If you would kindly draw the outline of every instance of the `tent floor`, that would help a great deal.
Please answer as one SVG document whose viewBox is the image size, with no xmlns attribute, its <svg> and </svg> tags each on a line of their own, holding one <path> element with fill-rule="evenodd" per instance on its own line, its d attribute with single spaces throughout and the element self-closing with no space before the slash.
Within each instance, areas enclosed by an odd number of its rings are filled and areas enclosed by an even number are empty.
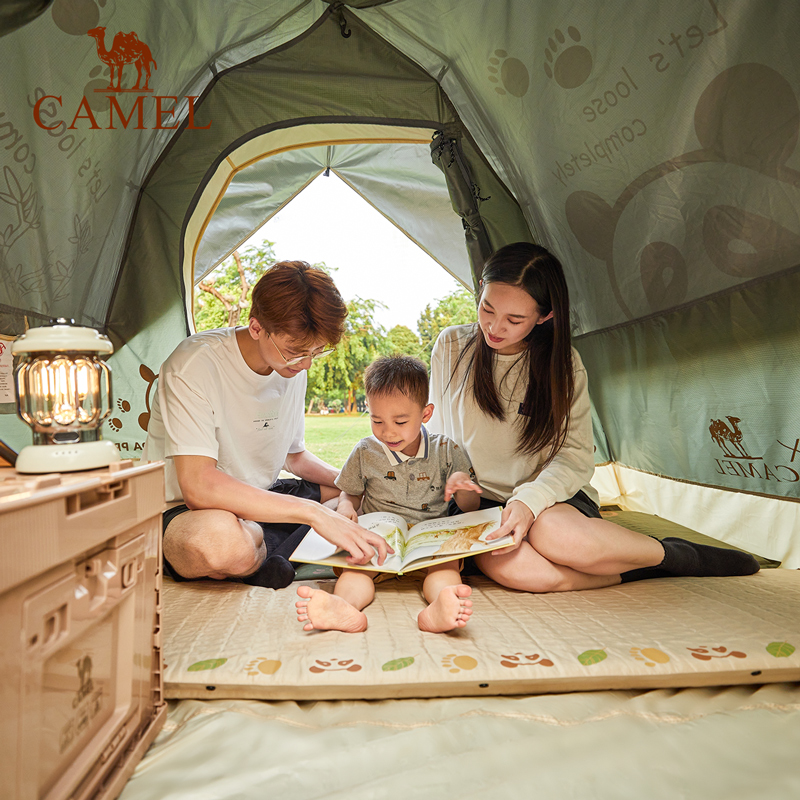
<svg viewBox="0 0 800 800">
<path fill-rule="evenodd" d="M 269 702 L 237 700 L 171 702 L 166 724 L 123 792 L 119 800 L 194 800 L 288 798 L 295 800 L 427 800 L 445 797 L 472 799 L 525 797 L 618 800 L 672 800 L 680 798 L 789 800 L 800 796 L 797 754 L 800 750 L 800 684 L 640 691 L 610 691 L 536 696 L 317 702 Z"/>
</svg>

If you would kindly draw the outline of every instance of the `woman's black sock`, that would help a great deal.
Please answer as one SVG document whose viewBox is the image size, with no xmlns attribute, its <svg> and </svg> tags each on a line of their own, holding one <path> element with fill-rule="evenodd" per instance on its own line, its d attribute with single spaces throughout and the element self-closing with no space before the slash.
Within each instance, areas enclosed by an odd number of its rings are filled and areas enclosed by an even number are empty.
<svg viewBox="0 0 800 800">
<path fill-rule="evenodd" d="M 758 562 L 752 555 L 741 551 L 698 544 L 674 537 L 667 537 L 659 541 L 664 549 L 664 558 L 659 565 L 631 570 L 621 573 L 622 583 L 654 578 L 685 576 L 737 576 L 754 574 L 760 570 Z"/>
<path fill-rule="evenodd" d="M 754 574 L 760 570 L 758 562 L 751 554 L 741 551 L 698 544 L 674 537 L 666 537 L 660 541 L 666 554 L 659 567 L 674 576 L 738 576 Z"/>
<path fill-rule="evenodd" d="M 624 583 L 654 578 L 674 577 L 673 573 L 668 572 L 660 567 L 646 567 L 631 570 L 621 573 L 621 582 Z"/>
</svg>

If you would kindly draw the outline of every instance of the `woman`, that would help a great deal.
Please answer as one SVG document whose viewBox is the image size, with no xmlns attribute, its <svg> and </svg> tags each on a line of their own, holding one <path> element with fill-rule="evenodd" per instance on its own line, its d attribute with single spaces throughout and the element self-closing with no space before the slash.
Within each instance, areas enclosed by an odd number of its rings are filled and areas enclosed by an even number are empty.
<svg viewBox="0 0 800 800">
<path fill-rule="evenodd" d="M 505 505 L 501 527 L 490 538 L 513 534 L 514 546 L 476 556 L 476 564 L 487 575 L 506 587 L 534 592 L 598 588 L 637 579 L 681 575 L 740 575 L 758 572 L 758 563 L 749 554 L 668 538 L 661 542 L 601 519 L 595 491 L 589 484 L 594 468 L 591 417 L 586 373 L 578 354 L 571 346 L 568 290 L 560 262 L 542 246 L 518 242 L 500 249 L 485 262 L 481 283 L 477 324 L 447 328 L 437 339 L 431 358 L 431 398 L 436 410 L 429 429 L 446 435 L 466 447 L 485 495 L 481 505 Z"/>
</svg>

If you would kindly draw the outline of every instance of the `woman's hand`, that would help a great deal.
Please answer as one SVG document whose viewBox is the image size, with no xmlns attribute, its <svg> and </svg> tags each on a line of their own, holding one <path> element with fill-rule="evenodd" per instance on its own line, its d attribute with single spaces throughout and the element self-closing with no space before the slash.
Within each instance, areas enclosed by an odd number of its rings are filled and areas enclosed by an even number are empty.
<svg viewBox="0 0 800 800">
<path fill-rule="evenodd" d="M 508 534 L 513 534 L 513 545 L 493 550 L 491 554 L 496 555 L 507 554 L 518 548 L 534 522 L 534 516 L 531 510 L 523 503 L 519 501 L 511 501 L 505 507 L 501 516 L 501 526 L 486 537 L 486 541 L 497 539 Z"/>
<path fill-rule="evenodd" d="M 463 472 L 453 472 L 446 482 L 444 498 L 447 503 L 458 491 L 464 491 L 475 492 L 481 495 L 482 489 L 476 483 L 472 481 L 467 473 Z"/>
<path fill-rule="evenodd" d="M 326 540 L 349 553 L 348 563 L 354 565 L 364 565 L 370 562 L 377 552 L 379 565 L 383 564 L 388 553 L 395 553 L 384 538 L 359 526 L 346 517 L 323 506 L 319 506 L 318 516 L 313 525 L 315 531 Z"/>
</svg>

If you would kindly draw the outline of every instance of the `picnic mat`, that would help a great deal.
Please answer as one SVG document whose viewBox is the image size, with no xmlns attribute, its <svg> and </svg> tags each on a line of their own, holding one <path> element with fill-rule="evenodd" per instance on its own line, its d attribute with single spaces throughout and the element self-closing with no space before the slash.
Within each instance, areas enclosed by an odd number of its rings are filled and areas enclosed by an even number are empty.
<svg viewBox="0 0 800 800">
<path fill-rule="evenodd" d="M 530 694 L 592 690 L 715 686 L 800 680 L 800 571 L 769 569 L 752 576 L 729 578 L 680 578 L 649 580 L 596 590 L 533 595 L 506 590 L 484 578 L 468 578 L 473 588 L 473 616 L 466 627 L 447 634 L 421 633 L 415 619 L 424 604 L 420 594 L 421 582 L 408 576 L 378 585 L 375 600 L 366 610 L 370 628 L 363 634 L 303 631 L 294 611 L 298 583 L 279 591 L 215 581 L 176 583 L 165 579 L 163 603 L 165 693 L 168 698 L 306 700 L 367 699 Z M 332 592 L 333 580 L 303 580 L 308 585 Z"/>
</svg>

